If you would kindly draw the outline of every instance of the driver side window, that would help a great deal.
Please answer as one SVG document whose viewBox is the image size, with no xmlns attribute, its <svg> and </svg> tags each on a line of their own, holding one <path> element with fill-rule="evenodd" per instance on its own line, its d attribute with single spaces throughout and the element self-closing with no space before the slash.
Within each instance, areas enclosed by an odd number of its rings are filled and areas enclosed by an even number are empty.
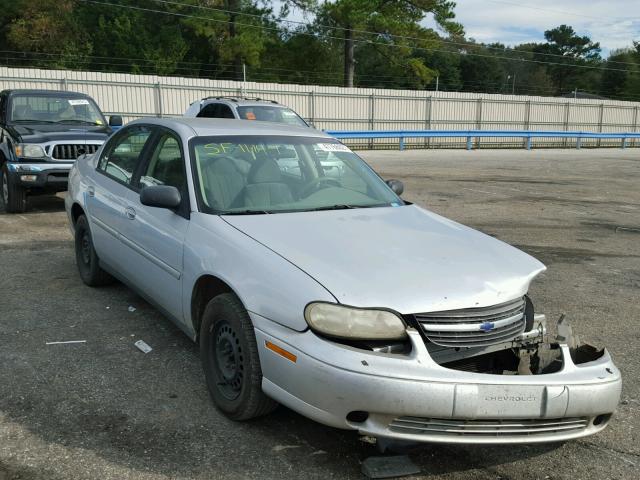
<svg viewBox="0 0 640 480">
<path fill-rule="evenodd" d="M 114 138 L 111 144 L 107 146 L 99 161 L 97 169 L 114 180 L 127 186 L 131 186 L 131 181 L 137 166 L 141 158 L 142 152 L 151 135 L 151 130 L 147 127 L 142 126 L 138 127 L 136 126 L 125 131 Z"/>
</svg>

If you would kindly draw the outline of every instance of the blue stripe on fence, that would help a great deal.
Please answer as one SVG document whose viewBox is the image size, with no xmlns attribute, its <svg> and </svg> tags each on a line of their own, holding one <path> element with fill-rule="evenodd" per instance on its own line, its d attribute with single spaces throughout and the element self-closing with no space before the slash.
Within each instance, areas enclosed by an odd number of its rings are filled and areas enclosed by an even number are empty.
<svg viewBox="0 0 640 480">
<path fill-rule="evenodd" d="M 400 151 L 404 149 L 404 139 L 409 138 L 444 138 L 449 137 L 466 138 L 466 146 L 469 151 L 472 147 L 472 139 L 476 138 L 491 137 L 507 138 L 512 137 L 526 139 L 526 148 L 530 150 L 532 138 L 576 138 L 576 148 L 581 148 L 581 139 L 621 139 L 621 148 L 626 148 L 627 139 L 640 139 L 640 132 L 621 132 L 617 133 L 611 132 L 569 131 L 536 131 L 524 130 L 518 131 L 496 130 L 408 130 L 386 131 L 338 131 L 330 130 L 325 133 L 340 139 L 365 139 L 388 138 L 398 138 Z"/>
</svg>

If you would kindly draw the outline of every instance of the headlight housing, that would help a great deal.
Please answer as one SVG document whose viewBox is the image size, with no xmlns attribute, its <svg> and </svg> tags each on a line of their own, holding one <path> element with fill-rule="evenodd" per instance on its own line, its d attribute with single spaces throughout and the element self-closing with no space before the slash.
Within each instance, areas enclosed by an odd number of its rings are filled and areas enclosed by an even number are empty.
<svg viewBox="0 0 640 480">
<path fill-rule="evenodd" d="M 17 157 L 22 158 L 42 158 L 46 156 L 44 150 L 40 145 L 34 144 L 20 144 L 15 146 L 15 152 Z"/>
<path fill-rule="evenodd" d="M 327 336 L 345 339 L 362 340 L 391 340 L 406 338 L 406 326 L 403 320 L 396 314 L 388 310 L 376 309 L 364 309 L 323 302 L 309 303 L 305 309 L 304 315 L 307 322 L 312 329 Z"/>
</svg>

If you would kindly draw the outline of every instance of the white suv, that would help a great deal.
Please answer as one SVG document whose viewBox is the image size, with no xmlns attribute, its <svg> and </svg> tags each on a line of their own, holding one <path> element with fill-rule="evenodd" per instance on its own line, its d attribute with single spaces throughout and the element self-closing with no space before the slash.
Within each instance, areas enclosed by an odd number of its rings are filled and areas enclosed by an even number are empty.
<svg viewBox="0 0 640 480">
<path fill-rule="evenodd" d="M 216 96 L 218 97 L 207 97 L 201 100 L 193 102 L 184 114 L 185 117 L 218 118 L 265 121 L 289 124 L 297 126 L 310 127 L 295 111 L 272 100 L 265 100 L 258 98 L 232 97 Z"/>
</svg>

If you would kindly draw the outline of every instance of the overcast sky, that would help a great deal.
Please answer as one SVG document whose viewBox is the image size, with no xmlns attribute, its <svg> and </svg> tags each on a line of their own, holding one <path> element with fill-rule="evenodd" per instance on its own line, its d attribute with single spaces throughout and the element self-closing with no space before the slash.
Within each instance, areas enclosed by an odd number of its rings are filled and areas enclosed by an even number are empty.
<svg viewBox="0 0 640 480">
<path fill-rule="evenodd" d="M 612 50 L 631 46 L 633 40 L 640 40 L 640 0 L 455 0 L 457 4 L 455 10 L 457 18 L 465 28 L 466 36 L 479 42 L 488 43 L 498 42 L 508 45 L 513 45 L 526 42 L 544 42 L 544 31 L 563 24 L 571 25 L 580 35 L 588 35 L 594 41 L 600 42 L 604 58 Z M 296 20 L 304 20 L 300 12 L 294 10 L 289 18 Z M 278 10 L 281 1 L 275 0 L 273 4 Z M 426 21 L 425 25 L 434 26 L 433 21 Z"/>
<path fill-rule="evenodd" d="M 581 35 L 588 35 L 594 41 L 598 41 L 603 49 L 603 56 L 607 55 L 610 50 L 632 46 L 632 40 L 640 40 L 640 0 L 479 0 L 456 0 L 456 16 L 465 28 L 466 36 L 484 43 L 500 42 L 509 45 L 513 45 L 526 42 L 544 42 L 544 31 L 562 24 L 569 24 Z"/>
</svg>

